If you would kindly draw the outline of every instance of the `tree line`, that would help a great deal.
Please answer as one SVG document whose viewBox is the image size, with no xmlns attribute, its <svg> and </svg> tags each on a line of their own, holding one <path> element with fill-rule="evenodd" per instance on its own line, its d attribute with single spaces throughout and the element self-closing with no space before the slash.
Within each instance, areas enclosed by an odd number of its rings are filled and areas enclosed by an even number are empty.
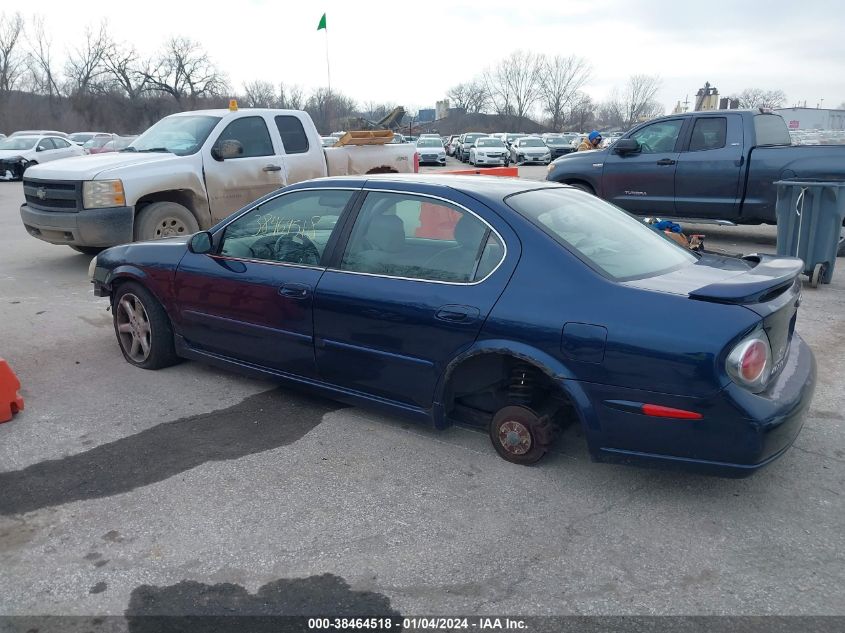
<svg viewBox="0 0 845 633">
<path fill-rule="evenodd" d="M 131 43 L 114 41 L 107 22 L 85 29 L 77 45 L 59 54 L 54 48 L 44 16 L 36 16 L 27 21 L 18 13 L 0 15 L 0 132 L 24 128 L 101 129 L 123 133 L 138 133 L 167 114 L 188 109 L 226 107 L 229 97 L 238 97 L 243 106 L 305 109 L 323 134 L 354 124 L 353 116 L 376 120 L 389 112 L 396 104 L 371 102 L 360 104 L 347 95 L 321 87 L 308 91 L 299 86 L 257 79 L 246 83 L 238 96 L 224 71 L 216 65 L 200 42 L 183 36 L 168 38 L 152 56 L 142 56 Z M 447 90 L 450 105 L 470 113 L 496 114 L 517 122 L 530 117 L 552 131 L 621 128 L 664 114 L 664 107 L 655 99 L 662 82 L 656 75 L 634 74 L 622 85 L 614 87 L 606 100 L 597 103 L 583 90 L 594 75 L 589 61 L 580 56 L 546 55 L 517 50 L 472 78 Z M 747 89 L 734 96 L 742 107 L 781 107 L 787 99 L 782 90 Z"/>
</svg>

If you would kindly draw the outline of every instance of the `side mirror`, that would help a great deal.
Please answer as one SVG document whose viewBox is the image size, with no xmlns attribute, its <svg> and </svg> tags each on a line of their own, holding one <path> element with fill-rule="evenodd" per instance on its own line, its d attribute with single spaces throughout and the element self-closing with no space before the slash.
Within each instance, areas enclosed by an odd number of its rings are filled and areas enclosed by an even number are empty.
<svg viewBox="0 0 845 633">
<path fill-rule="evenodd" d="M 225 140 L 219 142 L 212 147 L 211 152 L 212 158 L 217 161 L 222 161 L 228 159 L 236 158 L 243 155 L 244 151 L 243 146 L 238 140 Z"/>
<path fill-rule="evenodd" d="M 202 231 L 193 235 L 188 242 L 188 247 L 189 251 L 195 254 L 206 254 L 211 252 L 213 245 L 212 236 L 210 232 L 206 231 Z"/>
<path fill-rule="evenodd" d="M 640 149 L 640 144 L 636 140 L 629 138 L 625 138 L 615 141 L 614 148 L 615 153 L 622 155 L 638 152 Z"/>
</svg>

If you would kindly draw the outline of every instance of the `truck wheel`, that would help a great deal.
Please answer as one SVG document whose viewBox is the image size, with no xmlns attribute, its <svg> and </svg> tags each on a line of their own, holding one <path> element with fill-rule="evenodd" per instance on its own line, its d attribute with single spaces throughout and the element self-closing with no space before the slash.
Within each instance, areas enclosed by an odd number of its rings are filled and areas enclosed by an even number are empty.
<svg viewBox="0 0 845 633">
<path fill-rule="evenodd" d="M 162 306 L 146 288 L 136 282 L 127 282 L 120 286 L 114 296 L 112 306 L 114 328 L 122 352 L 128 363 L 141 368 L 153 370 L 171 366 L 179 361 L 174 348 L 174 337 L 169 317 Z"/>
<path fill-rule="evenodd" d="M 86 246 L 70 245 L 70 248 L 80 253 L 93 256 L 98 254 L 106 249 L 102 247 L 90 247 Z"/>
<path fill-rule="evenodd" d="M 501 457 L 510 462 L 523 465 L 533 464 L 540 460 L 547 451 L 552 442 L 553 436 L 553 428 L 548 416 L 539 416 L 532 410 L 524 406 L 510 405 L 502 408 L 494 416 L 490 423 L 489 434 L 494 447 Z"/>
<path fill-rule="evenodd" d="M 167 201 L 151 203 L 145 207 L 136 215 L 134 229 L 134 241 L 152 240 L 169 237 L 194 234 L 199 231 L 198 222 L 191 212 L 185 207 L 177 203 Z"/>
</svg>

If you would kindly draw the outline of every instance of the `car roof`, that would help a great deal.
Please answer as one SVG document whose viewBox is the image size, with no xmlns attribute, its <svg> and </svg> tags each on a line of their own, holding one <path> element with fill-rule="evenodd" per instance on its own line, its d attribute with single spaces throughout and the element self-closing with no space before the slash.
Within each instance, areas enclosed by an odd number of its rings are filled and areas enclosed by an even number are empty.
<svg viewBox="0 0 845 633">
<path fill-rule="evenodd" d="M 569 188 L 564 185 L 546 181 L 537 181 L 515 178 L 488 176 L 437 174 L 385 174 L 357 176 L 329 177 L 307 181 L 307 187 L 364 187 L 368 184 L 376 184 L 393 183 L 401 185 L 422 185 L 445 188 L 464 193 L 484 202 L 496 204 L 501 203 L 507 196 L 527 191 L 542 189 Z"/>
</svg>

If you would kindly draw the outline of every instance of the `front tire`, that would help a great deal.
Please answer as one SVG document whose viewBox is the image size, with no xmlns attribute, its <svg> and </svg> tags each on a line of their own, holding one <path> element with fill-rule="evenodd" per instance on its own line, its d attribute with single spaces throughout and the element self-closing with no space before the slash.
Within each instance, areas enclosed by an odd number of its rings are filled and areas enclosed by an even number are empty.
<svg viewBox="0 0 845 633">
<path fill-rule="evenodd" d="M 533 464 L 540 460 L 547 451 L 553 441 L 553 428 L 548 416 L 539 416 L 532 410 L 524 406 L 512 405 L 501 408 L 494 416 L 490 423 L 489 430 L 490 438 L 496 450 L 503 459 L 516 464 L 525 465 Z"/>
<path fill-rule="evenodd" d="M 135 219 L 134 234 L 135 241 L 144 241 L 184 235 L 189 235 L 199 231 L 199 226 L 197 220 L 187 208 L 177 203 L 166 201 L 152 203 L 144 207 L 137 215 Z"/>
<path fill-rule="evenodd" d="M 139 368 L 151 370 L 159 369 L 176 364 L 180 360 L 175 352 L 174 339 L 171 322 L 165 310 L 153 295 L 141 284 L 134 282 L 127 282 L 120 286 L 113 297 L 112 306 L 114 328 L 121 351 L 127 362 Z"/>
</svg>

